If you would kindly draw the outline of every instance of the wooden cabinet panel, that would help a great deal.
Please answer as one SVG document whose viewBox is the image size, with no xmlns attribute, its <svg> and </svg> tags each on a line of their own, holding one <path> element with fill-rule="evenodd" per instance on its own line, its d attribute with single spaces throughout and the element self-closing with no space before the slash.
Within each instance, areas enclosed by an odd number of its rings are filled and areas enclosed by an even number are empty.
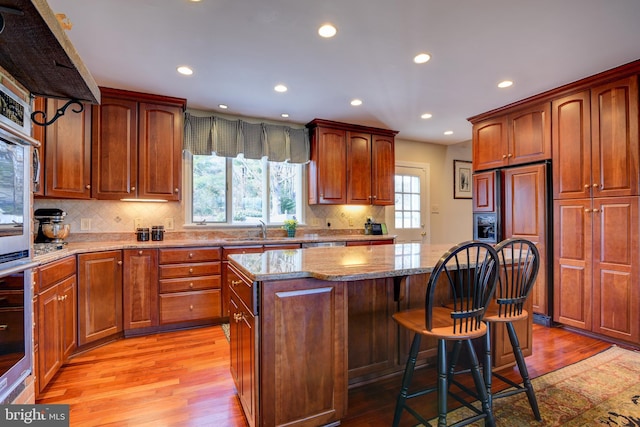
<svg viewBox="0 0 640 427">
<path fill-rule="evenodd" d="M 551 116 L 550 103 L 544 103 L 523 109 L 508 115 L 509 133 L 508 137 L 509 145 L 507 155 L 508 164 L 511 165 L 521 164 L 550 159 L 551 155 Z"/>
<path fill-rule="evenodd" d="M 310 183 L 313 182 L 317 188 L 310 187 L 309 194 L 309 203 L 312 204 L 318 203 L 323 204 L 345 204 L 347 201 L 347 187 L 346 132 L 342 130 L 327 128 L 317 128 L 312 151 L 312 163 L 315 163 L 316 177 L 310 177 Z"/>
<path fill-rule="evenodd" d="M 38 300 L 38 316 L 39 320 L 38 327 L 39 354 L 38 363 L 39 391 L 42 392 L 46 386 L 57 372 L 62 364 L 61 315 L 58 289 L 56 285 L 40 293 Z"/>
<path fill-rule="evenodd" d="M 372 375 L 378 376 L 383 375 L 385 371 L 393 373 L 397 364 L 397 332 L 397 327 L 391 316 L 396 310 L 396 304 L 393 297 L 394 288 L 393 279 L 374 279 L 347 283 L 348 291 L 348 341 L 349 345 L 348 358 L 349 380 L 362 381 Z"/>
<path fill-rule="evenodd" d="M 60 295 L 62 299 L 61 310 L 61 341 L 62 361 L 67 360 L 76 349 L 78 344 L 77 337 L 77 292 L 76 276 L 74 275 L 66 279 L 58 285 Z"/>
<path fill-rule="evenodd" d="M 555 223 L 554 234 L 554 321 L 586 330 L 591 330 L 592 320 L 592 230 L 591 199 L 568 199 L 554 201 L 554 219 Z"/>
<path fill-rule="evenodd" d="M 313 279 L 304 279 L 270 283 L 260 288 L 261 297 L 259 317 L 260 339 L 260 360 L 259 389 L 261 393 L 259 407 L 263 426 L 300 425 L 323 425 L 337 422 L 346 415 L 347 399 L 347 349 L 345 345 L 347 329 L 347 288 L 343 283 L 321 281 Z"/>
<path fill-rule="evenodd" d="M 86 199 L 90 199 L 91 171 L 91 110 L 89 105 L 85 105 L 83 111 L 78 113 L 72 111 L 78 107 L 73 106 L 67 110 L 66 114 L 57 119 L 54 123 L 38 131 L 40 136 L 44 135 L 44 155 L 41 159 L 44 172 L 44 195 L 48 197 Z M 47 118 L 55 116 L 57 110 L 65 104 L 68 100 L 54 99 L 45 99 Z"/>
<path fill-rule="evenodd" d="M 638 126 L 639 118 L 638 103 L 638 77 L 634 76 L 592 88 L 591 93 L 592 157 L 593 197 L 626 196 L 638 195 L 638 180 L 639 146 L 640 140 Z"/>
<path fill-rule="evenodd" d="M 553 157 L 553 191 L 554 199 L 579 198 L 589 197 L 591 193 L 591 142 L 590 91 L 584 91 L 552 101 L 552 112 L 553 132 L 552 137 Z"/>
<path fill-rule="evenodd" d="M 367 134 L 352 132 L 348 132 L 346 144 L 347 152 L 347 203 L 354 204 L 371 204 L 372 188 L 371 174 L 372 168 L 371 134 Z"/>
<path fill-rule="evenodd" d="M 546 165 L 542 164 L 534 165 L 505 169 L 503 173 L 504 197 L 504 229 L 503 238 L 518 237 L 532 241 L 539 250 L 541 262 L 535 285 L 529 297 L 532 301 L 533 312 L 546 315 L 550 313 L 547 274 L 547 204 Z"/>
<path fill-rule="evenodd" d="M 593 331 L 607 336 L 635 343 L 640 342 L 640 316 L 638 306 L 640 299 L 640 270 L 638 266 L 639 254 L 639 224 L 638 205 L 640 197 L 616 197 L 614 198 L 593 198 L 593 250 L 594 254 L 593 267 L 593 301 L 595 309 L 593 313 Z"/>
<path fill-rule="evenodd" d="M 496 181 L 496 171 L 490 171 L 488 172 L 482 172 L 473 174 L 473 212 L 496 212 L 496 198 L 497 194 Z"/>
<path fill-rule="evenodd" d="M 393 137 L 372 134 L 372 173 L 371 177 L 373 201 L 373 205 L 394 205 L 395 203 L 395 143 Z"/>
<path fill-rule="evenodd" d="M 40 168 L 36 171 L 34 171 L 34 181 L 33 190 L 34 196 L 45 196 L 45 172 L 44 168 L 45 154 L 45 147 L 46 143 L 45 138 L 45 133 L 46 127 L 32 124 L 32 134 L 33 138 L 40 142 L 40 147 L 34 147 L 35 155 L 40 159 Z M 46 111 L 46 98 L 40 97 L 35 97 L 33 105 L 33 111 Z M 37 385 L 35 390 L 38 390 Z"/>
<path fill-rule="evenodd" d="M 167 324 L 196 320 L 217 318 L 221 317 L 220 309 L 221 305 L 219 290 L 206 290 L 200 291 L 160 294 L 160 324 Z"/>
<path fill-rule="evenodd" d="M 72 275 L 76 275 L 76 260 L 74 256 L 70 256 L 44 265 L 40 267 L 39 272 L 40 281 L 39 290 L 44 291 L 49 287 L 57 284 L 61 280 Z"/>
<path fill-rule="evenodd" d="M 138 131 L 138 106 L 136 101 L 107 96 L 102 96 L 101 104 L 92 107 L 92 116 L 93 120 L 92 139 L 92 196 L 99 199 L 115 199 L 135 197 L 137 184 L 138 155 L 137 149 Z"/>
<path fill-rule="evenodd" d="M 78 340 L 80 346 L 117 334 L 123 330 L 122 259 L 122 254 L 121 250 L 81 254 L 78 255 L 78 307 L 79 317 Z"/>
<path fill-rule="evenodd" d="M 138 159 L 139 163 L 138 186 L 138 197 L 145 198 L 159 198 L 172 201 L 179 201 L 181 184 L 183 136 L 183 106 L 175 106 L 147 103 L 139 103 L 139 136 Z"/>
<path fill-rule="evenodd" d="M 160 279 L 164 279 L 184 277 L 192 277 L 214 275 L 219 275 L 221 271 L 221 267 L 220 262 L 208 262 L 206 263 L 195 263 L 183 264 L 161 265 L 159 268 L 159 275 Z"/>
<path fill-rule="evenodd" d="M 135 329 L 157 326 L 159 322 L 158 283 L 158 249 L 125 249 L 123 253 L 123 327 L 125 331 Z"/>
<path fill-rule="evenodd" d="M 500 117 L 486 120 L 473 125 L 472 135 L 473 165 L 474 171 L 484 170 L 503 166 L 506 160 L 507 138 L 507 120 L 505 115 Z"/>
<path fill-rule="evenodd" d="M 261 253 L 264 249 L 262 245 L 255 245 L 251 246 L 235 246 L 223 247 L 222 251 L 223 259 L 222 288 L 222 314 L 225 319 L 229 314 L 229 304 L 231 281 L 234 280 L 234 276 L 229 273 L 228 256 L 231 254 L 254 253 Z"/>
<path fill-rule="evenodd" d="M 216 275 L 214 276 L 207 276 L 169 279 L 164 279 L 160 280 L 160 292 L 162 293 L 179 292 L 195 290 L 212 289 L 221 289 L 221 275 Z"/>
</svg>

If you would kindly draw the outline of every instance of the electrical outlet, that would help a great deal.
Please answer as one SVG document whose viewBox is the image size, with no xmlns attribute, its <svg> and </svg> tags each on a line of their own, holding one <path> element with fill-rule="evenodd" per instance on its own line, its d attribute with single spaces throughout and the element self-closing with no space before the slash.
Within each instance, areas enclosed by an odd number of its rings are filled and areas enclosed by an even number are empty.
<svg viewBox="0 0 640 427">
<path fill-rule="evenodd" d="M 164 228 L 167 230 L 173 230 L 174 228 L 174 218 L 169 217 L 164 219 Z"/>
<path fill-rule="evenodd" d="M 143 227 L 143 219 L 141 218 L 135 218 L 134 221 L 134 229 L 136 230 Z"/>
<path fill-rule="evenodd" d="M 354 226 L 354 222 L 352 217 L 349 217 L 348 219 L 348 223 L 350 227 L 353 227 Z"/>
<path fill-rule="evenodd" d="M 318 218 L 312 218 L 311 221 L 311 225 L 315 227 L 321 226 L 320 225 L 320 219 Z"/>
<path fill-rule="evenodd" d="M 81 218 L 81 222 L 80 229 L 82 231 L 87 231 L 91 230 L 91 218 Z"/>
</svg>

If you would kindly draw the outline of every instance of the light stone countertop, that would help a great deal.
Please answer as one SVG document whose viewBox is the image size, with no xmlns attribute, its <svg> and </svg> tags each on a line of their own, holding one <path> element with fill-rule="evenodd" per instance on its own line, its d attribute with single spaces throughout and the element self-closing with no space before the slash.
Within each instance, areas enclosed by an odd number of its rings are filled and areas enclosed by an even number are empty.
<svg viewBox="0 0 640 427">
<path fill-rule="evenodd" d="M 301 249 L 267 251 L 261 254 L 237 254 L 229 255 L 229 261 L 254 281 L 269 281 L 302 278 L 313 278 L 330 281 L 347 281 L 404 276 L 431 272 L 438 261 L 454 244 L 428 244 L 407 243 L 403 244 L 336 247 L 320 247 Z"/>
<path fill-rule="evenodd" d="M 333 235 L 325 236 L 313 234 L 300 235 L 292 238 L 285 237 L 264 239 L 247 237 L 232 238 L 186 239 L 167 239 L 160 241 L 146 241 L 142 242 L 134 240 L 92 241 L 70 242 L 63 244 L 65 248 L 32 257 L 34 261 L 43 264 L 72 255 L 80 253 L 127 249 L 206 247 L 258 246 L 265 245 L 298 244 L 314 242 L 338 242 L 384 240 L 393 239 L 396 236 L 384 235 Z"/>
</svg>

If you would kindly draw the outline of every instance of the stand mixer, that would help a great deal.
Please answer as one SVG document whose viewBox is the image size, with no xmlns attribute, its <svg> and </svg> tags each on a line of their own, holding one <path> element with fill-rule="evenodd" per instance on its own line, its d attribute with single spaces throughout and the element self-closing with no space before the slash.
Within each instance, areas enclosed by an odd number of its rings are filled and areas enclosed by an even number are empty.
<svg viewBox="0 0 640 427">
<path fill-rule="evenodd" d="M 34 213 L 34 218 L 39 222 L 38 231 L 35 239 L 35 243 L 54 243 L 60 245 L 64 243 L 64 239 L 69 235 L 71 225 L 63 223 L 66 212 L 59 209 L 51 208 L 45 208 L 43 209 L 37 209 Z"/>
</svg>

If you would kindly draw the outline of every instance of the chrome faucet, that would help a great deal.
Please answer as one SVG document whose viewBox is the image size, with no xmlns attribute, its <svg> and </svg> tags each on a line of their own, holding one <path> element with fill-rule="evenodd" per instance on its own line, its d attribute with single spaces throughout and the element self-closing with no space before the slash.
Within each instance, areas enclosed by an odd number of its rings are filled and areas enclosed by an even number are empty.
<svg viewBox="0 0 640 427">
<path fill-rule="evenodd" d="M 267 235 L 267 230 L 265 222 L 263 220 L 259 220 L 260 224 L 257 226 L 261 228 L 261 231 L 262 239 L 266 239 Z"/>
</svg>

